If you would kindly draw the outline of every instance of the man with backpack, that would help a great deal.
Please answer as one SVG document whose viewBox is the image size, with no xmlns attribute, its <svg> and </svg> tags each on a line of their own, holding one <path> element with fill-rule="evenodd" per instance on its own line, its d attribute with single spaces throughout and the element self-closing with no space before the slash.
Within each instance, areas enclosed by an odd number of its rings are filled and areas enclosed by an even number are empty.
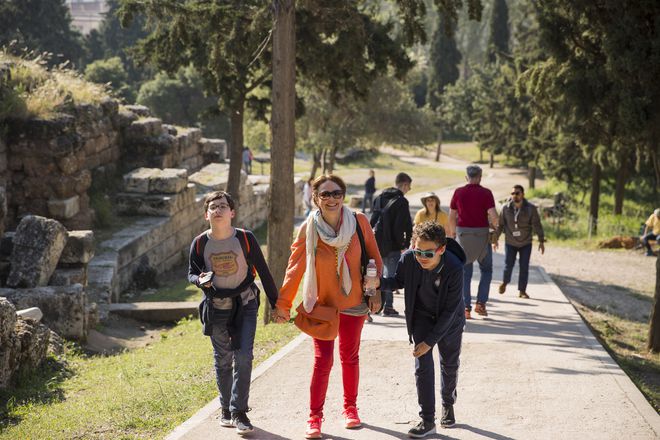
<svg viewBox="0 0 660 440">
<path fill-rule="evenodd" d="M 404 196 L 411 188 L 412 179 L 408 174 L 401 172 L 395 177 L 395 187 L 386 188 L 374 201 L 372 217 L 370 223 L 373 229 L 383 261 L 384 268 L 383 272 L 385 277 L 393 276 L 402 253 L 410 246 L 412 227 L 409 204 Z M 396 316 L 400 314 L 393 308 L 393 290 L 383 289 L 382 293 L 384 306 L 383 316 Z"/>
<path fill-rule="evenodd" d="M 278 297 L 278 291 L 258 243 L 252 232 L 232 227 L 231 222 L 235 215 L 234 201 L 229 194 L 223 191 L 215 191 L 204 198 L 205 219 L 210 223 L 210 229 L 197 236 L 191 243 L 188 278 L 189 282 L 201 288 L 205 297 L 200 305 L 199 315 L 202 322 L 204 335 L 210 336 L 214 353 L 216 377 L 221 407 L 220 425 L 224 427 L 235 427 L 238 435 L 250 434 L 254 429 L 247 415 L 253 356 L 253 349 L 259 303 L 259 291 L 254 282 L 257 271 L 273 311 Z"/>
</svg>

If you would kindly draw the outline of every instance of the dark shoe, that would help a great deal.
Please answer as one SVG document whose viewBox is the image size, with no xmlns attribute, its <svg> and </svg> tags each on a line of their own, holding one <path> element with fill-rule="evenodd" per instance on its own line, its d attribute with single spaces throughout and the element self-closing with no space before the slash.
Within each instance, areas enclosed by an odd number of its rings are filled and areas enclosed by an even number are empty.
<svg viewBox="0 0 660 440">
<path fill-rule="evenodd" d="M 647 251 L 646 256 L 654 257 L 655 256 L 653 252 L 651 251 Z"/>
<path fill-rule="evenodd" d="M 506 289 L 507 284 L 505 283 L 501 283 L 498 289 L 499 294 L 504 294 Z"/>
<path fill-rule="evenodd" d="M 383 311 L 383 316 L 398 316 L 399 314 L 400 313 L 393 308 L 391 307 L 385 307 Z"/>
<path fill-rule="evenodd" d="M 465 310 L 465 316 L 466 320 L 472 319 L 471 314 L 471 310 L 467 308 Z"/>
<path fill-rule="evenodd" d="M 528 299 L 530 298 L 528 294 L 527 293 L 523 291 L 519 291 L 519 297 L 522 298 Z"/>
<path fill-rule="evenodd" d="M 254 431 L 254 428 L 249 419 L 244 411 L 242 411 L 233 413 L 232 417 L 232 421 L 235 427 L 238 434 L 241 435 L 245 435 L 250 433 Z"/>
<path fill-rule="evenodd" d="M 222 408 L 221 413 L 220 421 L 220 425 L 223 427 L 234 427 L 230 410 L 228 409 Z"/>
<path fill-rule="evenodd" d="M 488 316 L 485 303 L 481 303 L 477 302 L 475 306 L 475 312 L 480 315 L 484 316 Z"/>
<path fill-rule="evenodd" d="M 440 423 L 443 428 L 447 428 L 451 427 L 455 425 L 455 420 L 453 408 L 453 405 L 443 405 L 441 422 Z"/>
<path fill-rule="evenodd" d="M 415 438 L 423 438 L 429 435 L 436 433 L 436 427 L 435 423 L 422 420 L 413 428 L 408 431 L 408 437 Z"/>
<path fill-rule="evenodd" d="M 373 317 L 372 319 L 371 313 L 368 313 L 367 316 L 367 322 L 372 323 L 373 321 Z"/>
</svg>

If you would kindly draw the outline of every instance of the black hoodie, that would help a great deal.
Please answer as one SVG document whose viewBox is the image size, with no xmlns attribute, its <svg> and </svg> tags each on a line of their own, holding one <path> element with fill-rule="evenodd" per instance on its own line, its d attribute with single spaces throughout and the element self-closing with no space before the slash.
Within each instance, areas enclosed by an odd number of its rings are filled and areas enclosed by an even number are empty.
<svg viewBox="0 0 660 440">
<path fill-rule="evenodd" d="M 438 294 L 437 311 L 434 317 L 436 323 L 431 332 L 423 339 L 427 345 L 432 346 L 455 328 L 464 326 L 465 322 L 463 292 L 463 268 L 466 258 L 464 251 L 455 240 L 447 237 L 447 247 L 440 262 L 441 269 L 438 273 L 440 281 L 436 287 Z M 424 269 L 417 262 L 412 251 L 408 250 L 400 257 L 394 277 L 381 278 L 381 289 L 388 289 L 393 290 L 404 287 L 405 307 L 405 316 L 410 342 L 412 342 L 413 324 L 413 316 L 415 308 L 415 300 Z"/>
<path fill-rule="evenodd" d="M 373 213 L 370 222 L 375 231 L 382 226 L 382 234 L 376 233 L 379 248 L 381 252 L 381 256 L 384 257 L 390 252 L 406 249 L 410 246 L 410 242 L 412 231 L 412 226 L 409 204 L 402 191 L 393 187 L 384 190 L 374 201 L 373 208 Z M 391 199 L 397 199 L 387 209 L 386 208 Z M 376 226 L 379 221 L 383 224 Z"/>
</svg>

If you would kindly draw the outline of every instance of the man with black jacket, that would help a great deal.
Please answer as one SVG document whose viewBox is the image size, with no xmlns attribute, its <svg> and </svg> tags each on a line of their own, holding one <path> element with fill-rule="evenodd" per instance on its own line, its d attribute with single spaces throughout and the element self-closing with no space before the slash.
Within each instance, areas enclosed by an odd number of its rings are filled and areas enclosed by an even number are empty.
<svg viewBox="0 0 660 440">
<path fill-rule="evenodd" d="M 442 409 L 441 427 L 448 428 L 455 424 L 453 406 L 457 398 L 456 390 L 462 335 L 465 324 L 463 293 L 463 269 L 466 258 L 463 250 L 457 242 L 447 237 L 443 227 L 434 222 L 426 222 L 415 226 L 412 235 L 413 248 L 405 252 L 399 261 L 394 275 L 381 279 L 381 288 L 404 288 L 406 321 L 409 338 L 414 344 L 415 370 L 416 382 L 421 421 L 417 426 L 409 430 L 408 437 L 421 438 L 436 432 L 435 421 L 435 379 L 432 349 L 436 344 L 440 355 Z"/>
<path fill-rule="evenodd" d="M 374 201 L 372 216 L 370 222 L 376 238 L 383 262 L 383 275 L 389 277 L 393 275 L 402 253 L 410 246 L 412 227 L 409 204 L 404 196 L 411 188 L 412 179 L 408 174 L 401 172 L 395 178 L 395 187 L 386 188 Z M 400 314 L 393 308 L 393 292 L 385 287 L 382 291 L 384 307 L 383 316 L 396 316 Z"/>
</svg>

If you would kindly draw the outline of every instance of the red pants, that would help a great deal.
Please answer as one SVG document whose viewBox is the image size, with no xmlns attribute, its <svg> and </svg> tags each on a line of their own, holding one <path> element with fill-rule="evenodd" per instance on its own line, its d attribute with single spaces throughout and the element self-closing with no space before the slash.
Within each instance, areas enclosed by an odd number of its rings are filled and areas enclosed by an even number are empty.
<svg viewBox="0 0 660 440">
<path fill-rule="evenodd" d="M 362 328 L 366 317 L 340 314 L 340 320 L 338 333 L 340 358 L 341 362 L 344 394 L 344 408 L 356 405 L 359 380 L 359 352 Z M 333 364 L 334 346 L 334 340 L 329 341 L 314 339 L 315 358 L 310 388 L 310 415 L 317 415 L 322 417 L 331 368 Z"/>
</svg>

